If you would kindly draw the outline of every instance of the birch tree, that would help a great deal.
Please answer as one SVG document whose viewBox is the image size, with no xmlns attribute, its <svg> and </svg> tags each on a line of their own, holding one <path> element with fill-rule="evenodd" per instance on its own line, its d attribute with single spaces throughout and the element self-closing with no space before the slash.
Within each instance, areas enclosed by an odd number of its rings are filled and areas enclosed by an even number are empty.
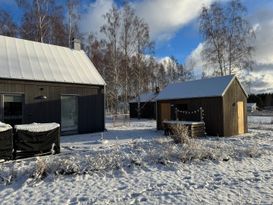
<svg viewBox="0 0 273 205">
<path fill-rule="evenodd" d="M 68 44 L 69 48 L 72 44 L 73 37 L 74 38 L 78 38 L 80 37 L 79 32 L 78 24 L 80 19 L 80 16 L 78 12 L 78 9 L 80 1 L 78 0 L 67 0 L 66 4 L 68 16 L 67 28 L 68 38 Z"/>
<path fill-rule="evenodd" d="M 62 4 L 57 4 L 56 1 L 50 0 L 17 0 L 17 4 L 22 10 L 23 14 L 20 27 L 20 34 L 22 38 L 36 41 L 46 43 L 56 44 L 64 46 L 68 46 L 66 42 L 67 37 L 65 29 L 64 14 L 64 8 Z"/>
<path fill-rule="evenodd" d="M 246 19 L 246 9 L 239 0 L 233 0 L 225 4 L 221 4 L 218 2 L 212 4 L 209 8 L 203 7 L 200 17 L 200 31 L 204 40 L 204 45 L 202 53 L 203 60 L 207 63 L 207 67 L 213 67 L 214 69 L 213 75 L 221 75 L 234 74 L 241 70 L 251 68 L 253 63 L 252 58 L 252 53 L 254 49 L 253 42 L 255 38 L 253 30 Z"/>
<path fill-rule="evenodd" d="M 126 2 L 123 8 L 122 13 L 121 29 L 120 44 L 122 55 L 122 68 L 124 78 L 122 82 L 123 86 L 124 92 L 125 113 L 129 112 L 128 111 L 129 97 L 129 80 L 131 76 L 130 62 L 130 58 L 133 54 L 135 51 L 135 41 L 136 37 L 135 32 L 136 30 L 134 22 L 135 22 L 137 17 L 136 16 L 134 10 L 129 6 L 128 2 Z"/>
<path fill-rule="evenodd" d="M 138 18 L 136 18 L 134 23 L 136 28 L 136 41 L 135 39 L 136 47 L 136 61 L 134 69 L 136 84 L 136 92 L 138 104 L 138 116 L 140 119 L 140 107 L 140 95 L 142 91 L 142 85 L 144 85 L 144 76 L 146 75 L 145 70 L 145 53 L 150 51 L 153 47 L 153 45 L 151 41 L 150 42 L 149 28 L 148 24 L 143 21 L 145 20 Z"/>
<path fill-rule="evenodd" d="M 101 28 L 101 32 L 103 33 L 105 37 L 104 39 L 108 55 L 108 59 L 106 60 L 110 63 L 106 66 L 109 68 L 107 72 L 112 76 L 111 83 L 111 87 L 108 87 L 108 92 L 110 96 L 109 97 L 113 96 L 114 104 L 113 102 L 115 113 L 119 112 L 118 111 L 119 98 L 120 90 L 120 54 L 118 45 L 120 30 L 119 32 L 120 24 L 120 13 L 117 8 L 113 6 L 104 16 L 104 18 L 106 22 Z"/>
</svg>

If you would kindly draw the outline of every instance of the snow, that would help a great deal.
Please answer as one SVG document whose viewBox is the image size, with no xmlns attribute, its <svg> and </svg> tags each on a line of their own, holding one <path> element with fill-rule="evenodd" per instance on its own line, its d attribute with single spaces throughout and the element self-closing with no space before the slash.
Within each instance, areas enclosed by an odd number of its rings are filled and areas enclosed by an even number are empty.
<svg viewBox="0 0 273 205">
<path fill-rule="evenodd" d="M 189 81 L 185 82 L 169 84 L 165 89 L 163 89 L 157 97 L 156 100 L 182 99 L 189 98 L 211 97 L 215 97 L 222 96 L 231 83 L 235 78 L 236 77 L 232 75 L 228 75 L 230 76 L 217 77 L 205 79 Z"/>
<path fill-rule="evenodd" d="M 12 126 L 8 124 L 6 124 L 2 122 L 0 122 L 0 132 L 2 132 L 12 129 Z"/>
<path fill-rule="evenodd" d="M 163 121 L 163 123 L 172 124 L 176 124 L 191 125 L 204 124 L 204 122 L 189 121 Z"/>
<path fill-rule="evenodd" d="M 19 125 L 15 125 L 15 129 L 18 130 L 22 130 L 32 132 L 44 132 L 52 130 L 57 128 L 61 126 L 57 123 L 32 123 L 30 124 L 25 124 Z"/>
<path fill-rule="evenodd" d="M 249 123 L 262 124 L 273 124 L 273 116 L 248 116 L 248 121 Z"/>
<path fill-rule="evenodd" d="M 194 139 L 194 145 L 190 151 L 186 145 L 176 145 L 168 138 L 164 136 L 162 131 L 156 131 L 156 122 L 152 120 L 132 120 L 129 126 L 113 127 L 112 122 L 107 122 L 107 132 L 101 133 L 67 136 L 61 137 L 61 154 L 57 155 L 33 158 L 0 164 L 0 192 L 1 204 L 273 204 L 273 131 L 266 129 L 270 124 L 259 123 L 259 128 L 251 129 L 249 133 L 239 136 L 220 138 L 222 137 L 210 137 Z M 211 158 L 200 158 L 209 153 Z M 42 174 L 42 169 L 47 170 L 46 174 Z M 106 139 L 109 143 L 103 143 Z M 194 157 L 191 159 L 185 156 Z M 183 162 L 182 158 L 187 160 Z"/>
</svg>

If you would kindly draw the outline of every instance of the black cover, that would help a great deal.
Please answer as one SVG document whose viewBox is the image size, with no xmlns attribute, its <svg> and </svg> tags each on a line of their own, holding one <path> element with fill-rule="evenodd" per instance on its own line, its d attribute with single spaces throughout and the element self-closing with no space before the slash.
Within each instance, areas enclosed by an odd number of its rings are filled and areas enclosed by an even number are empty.
<svg viewBox="0 0 273 205">
<path fill-rule="evenodd" d="M 0 133 L 0 159 L 9 160 L 13 158 L 13 138 L 12 127 L 11 129 L 1 132 Z"/>
<path fill-rule="evenodd" d="M 30 157 L 38 155 L 52 154 L 53 149 L 54 150 L 54 154 L 60 153 L 60 127 L 59 127 L 52 130 L 43 132 L 32 132 L 24 130 L 15 130 L 14 140 L 15 158 L 17 159 L 19 158 Z"/>
</svg>

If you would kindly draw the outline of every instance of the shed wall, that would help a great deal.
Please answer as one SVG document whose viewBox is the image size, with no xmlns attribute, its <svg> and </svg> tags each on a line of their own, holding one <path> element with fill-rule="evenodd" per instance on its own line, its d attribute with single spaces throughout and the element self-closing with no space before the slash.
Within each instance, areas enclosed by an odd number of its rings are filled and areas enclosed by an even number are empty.
<svg viewBox="0 0 273 205">
<path fill-rule="evenodd" d="M 204 120 L 206 128 L 206 132 L 208 135 L 212 135 L 217 136 L 217 135 L 222 136 L 224 135 L 223 114 L 223 101 L 221 97 L 213 97 L 209 98 L 196 98 L 190 99 L 170 100 L 158 101 L 158 107 L 157 112 L 158 116 L 157 121 L 157 127 L 158 129 L 162 129 L 162 121 L 165 120 L 170 120 L 171 116 L 171 114 L 169 115 L 169 119 L 163 119 L 162 117 L 162 113 L 167 112 L 163 110 L 162 104 L 165 103 L 164 107 L 166 107 L 166 103 L 170 108 L 172 104 L 185 104 L 187 105 L 187 109 L 190 111 L 196 110 L 202 107 L 204 111 Z M 166 116 L 166 113 L 163 115 Z"/>
<path fill-rule="evenodd" d="M 102 131 L 104 130 L 104 95 L 103 86 L 99 86 L 75 84 L 57 83 L 53 83 L 30 81 L 10 80 L 0 79 L 0 94 L 24 94 L 23 115 L 23 123 L 42 122 L 54 122 L 61 123 L 61 95 L 73 95 L 78 96 L 79 109 L 78 112 L 78 129 L 79 133 L 84 133 Z M 41 95 L 45 95 L 48 98 L 44 100 L 38 100 L 34 98 Z M 0 105 L 0 119 L 3 115 L 3 105 Z"/>
<path fill-rule="evenodd" d="M 237 135 L 239 134 L 238 123 L 238 103 L 236 102 L 242 101 L 244 105 L 244 133 L 248 133 L 247 116 L 247 98 L 240 85 L 237 79 L 236 79 L 231 84 L 223 97 L 224 124 L 224 135 L 227 136 Z"/>
</svg>

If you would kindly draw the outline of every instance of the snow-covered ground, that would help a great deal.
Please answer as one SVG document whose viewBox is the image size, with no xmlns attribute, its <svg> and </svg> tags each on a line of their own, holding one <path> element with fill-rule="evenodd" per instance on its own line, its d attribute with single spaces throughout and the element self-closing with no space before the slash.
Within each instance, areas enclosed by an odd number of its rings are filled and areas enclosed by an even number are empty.
<svg viewBox="0 0 273 205">
<path fill-rule="evenodd" d="M 129 127 L 113 127 L 111 121 L 107 123 L 108 132 L 102 133 L 68 136 L 62 136 L 61 141 L 61 154 L 57 155 L 33 158 L 0 164 L 0 192 L 1 204 L 273 204 L 273 130 L 273 125 L 259 119 L 251 119 L 249 125 L 250 129 L 248 134 L 226 138 L 210 137 L 192 140 L 191 145 L 175 145 L 171 139 L 164 137 L 162 131 L 156 131 L 156 122 L 151 120 L 132 120 Z"/>
</svg>

